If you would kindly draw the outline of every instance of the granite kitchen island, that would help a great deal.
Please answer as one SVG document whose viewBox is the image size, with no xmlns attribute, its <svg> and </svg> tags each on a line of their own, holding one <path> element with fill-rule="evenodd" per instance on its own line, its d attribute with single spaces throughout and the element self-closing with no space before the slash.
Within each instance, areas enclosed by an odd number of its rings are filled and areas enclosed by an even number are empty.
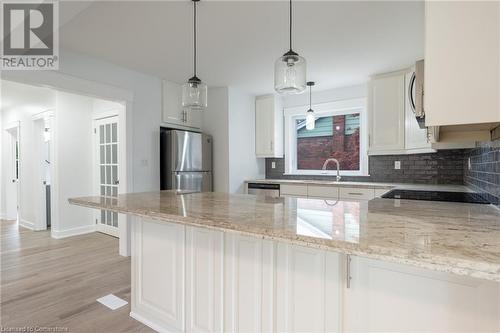
<svg viewBox="0 0 500 333">
<path fill-rule="evenodd" d="M 131 316 L 159 331 L 287 331 L 500 331 L 500 209 L 489 205 L 382 199 L 378 198 L 368 201 L 289 198 L 274 198 L 218 193 L 179 194 L 172 191 L 125 194 L 117 198 L 93 197 L 69 199 L 72 204 L 132 215 L 132 293 Z"/>
</svg>

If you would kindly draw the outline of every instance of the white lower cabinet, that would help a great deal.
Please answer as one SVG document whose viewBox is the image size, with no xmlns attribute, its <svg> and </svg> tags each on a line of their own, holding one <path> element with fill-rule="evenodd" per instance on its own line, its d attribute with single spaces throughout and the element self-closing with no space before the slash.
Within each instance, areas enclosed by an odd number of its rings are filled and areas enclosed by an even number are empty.
<svg viewBox="0 0 500 333">
<path fill-rule="evenodd" d="M 275 246 L 274 242 L 251 237 L 234 234 L 225 234 L 225 241 L 224 305 L 224 332 L 274 332 L 274 284 Z"/>
<path fill-rule="evenodd" d="M 350 288 L 345 288 L 344 307 L 344 328 L 346 332 L 496 332 L 500 331 L 499 304 L 499 283 L 469 278 L 403 265 L 356 257 L 352 257 L 351 266 L 351 279 Z"/>
<path fill-rule="evenodd" d="M 186 301 L 185 305 L 186 317 L 186 332 L 221 332 L 223 329 L 223 258 L 224 241 L 222 232 L 193 227 L 186 227 Z"/>
<path fill-rule="evenodd" d="M 131 316 L 158 331 L 185 332 L 185 271 L 184 267 L 185 261 L 185 227 L 177 224 L 167 224 L 137 217 L 132 217 L 133 230 L 132 235 L 132 274 L 131 285 L 132 291 Z"/>
<path fill-rule="evenodd" d="M 411 266 L 353 257 L 348 270 L 344 254 L 293 245 L 287 243 L 200 228 L 167 223 L 134 217 L 132 239 L 132 291 L 131 316 L 160 332 L 483 332 L 500 332 L 500 283 L 436 272 Z M 346 284 L 348 271 L 351 277 L 350 284 Z"/>
<path fill-rule="evenodd" d="M 341 332 L 341 296 L 340 267 L 340 255 L 335 253 L 277 242 L 276 281 L 276 332 Z"/>
</svg>

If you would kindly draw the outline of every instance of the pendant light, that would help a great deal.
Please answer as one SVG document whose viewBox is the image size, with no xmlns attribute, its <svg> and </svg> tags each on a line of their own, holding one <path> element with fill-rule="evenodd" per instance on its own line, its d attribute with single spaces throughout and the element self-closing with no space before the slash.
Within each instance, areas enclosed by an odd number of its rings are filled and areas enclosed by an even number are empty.
<svg viewBox="0 0 500 333">
<path fill-rule="evenodd" d="M 192 0 L 193 4 L 193 31 L 194 39 L 193 58 L 194 76 L 189 79 L 182 87 L 182 106 L 187 107 L 191 109 L 201 110 L 207 107 L 207 85 L 200 80 L 197 76 L 196 70 L 197 68 L 197 46 L 196 13 L 196 9 L 197 3 L 201 0 Z"/>
<path fill-rule="evenodd" d="M 312 102 L 311 104 L 312 98 L 312 88 L 315 84 L 316 83 L 309 81 L 311 82 L 307 82 L 307 86 L 309 86 L 309 109 L 306 114 L 306 129 L 309 130 L 313 130 L 315 127 L 315 117 L 314 112 L 312 109 Z"/>
<path fill-rule="evenodd" d="M 305 91 L 306 87 L 306 60 L 302 57 L 292 50 L 292 0 L 289 0 L 289 40 L 290 46 L 289 51 L 275 61 L 274 86 L 276 91 L 280 94 L 299 94 Z"/>
</svg>

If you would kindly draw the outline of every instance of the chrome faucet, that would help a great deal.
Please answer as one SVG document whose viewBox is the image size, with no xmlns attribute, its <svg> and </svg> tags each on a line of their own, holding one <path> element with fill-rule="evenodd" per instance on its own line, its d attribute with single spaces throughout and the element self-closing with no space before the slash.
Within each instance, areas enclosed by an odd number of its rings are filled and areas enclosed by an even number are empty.
<svg viewBox="0 0 500 333">
<path fill-rule="evenodd" d="M 338 160 L 334 158 L 328 158 L 330 159 L 326 159 L 322 167 L 322 170 L 324 171 L 326 171 L 327 165 L 331 162 L 335 162 L 337 166 L 337 172 L 336 181 L 340 181 L 341 178 L 340 173 L 340 165 Z"/>
</svg>

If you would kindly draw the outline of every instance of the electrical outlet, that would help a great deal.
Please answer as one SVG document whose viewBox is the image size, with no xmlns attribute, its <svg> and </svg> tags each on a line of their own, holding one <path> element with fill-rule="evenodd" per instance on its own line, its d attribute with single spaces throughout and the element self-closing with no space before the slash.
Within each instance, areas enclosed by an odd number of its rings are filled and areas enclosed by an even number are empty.
<svg viewBox="0 0 500 333">
<path fill-rule="evenodd" d="M 471 160 L 469 156 L 468 161 L 468 170 L 471 170 Z"/>
<path fill-rule="evenodd" d="M 395 161 L 394 164 L 394 169 L 399 170 L 401 169 L 401 162 L 399 161 Z"/>
<path fill-rule="evenodd" d="M 274 162 L 271 162 L 271 168 L 274 169 L 276 168 L 276 162 L 272 161 Z"/>
</svg>

